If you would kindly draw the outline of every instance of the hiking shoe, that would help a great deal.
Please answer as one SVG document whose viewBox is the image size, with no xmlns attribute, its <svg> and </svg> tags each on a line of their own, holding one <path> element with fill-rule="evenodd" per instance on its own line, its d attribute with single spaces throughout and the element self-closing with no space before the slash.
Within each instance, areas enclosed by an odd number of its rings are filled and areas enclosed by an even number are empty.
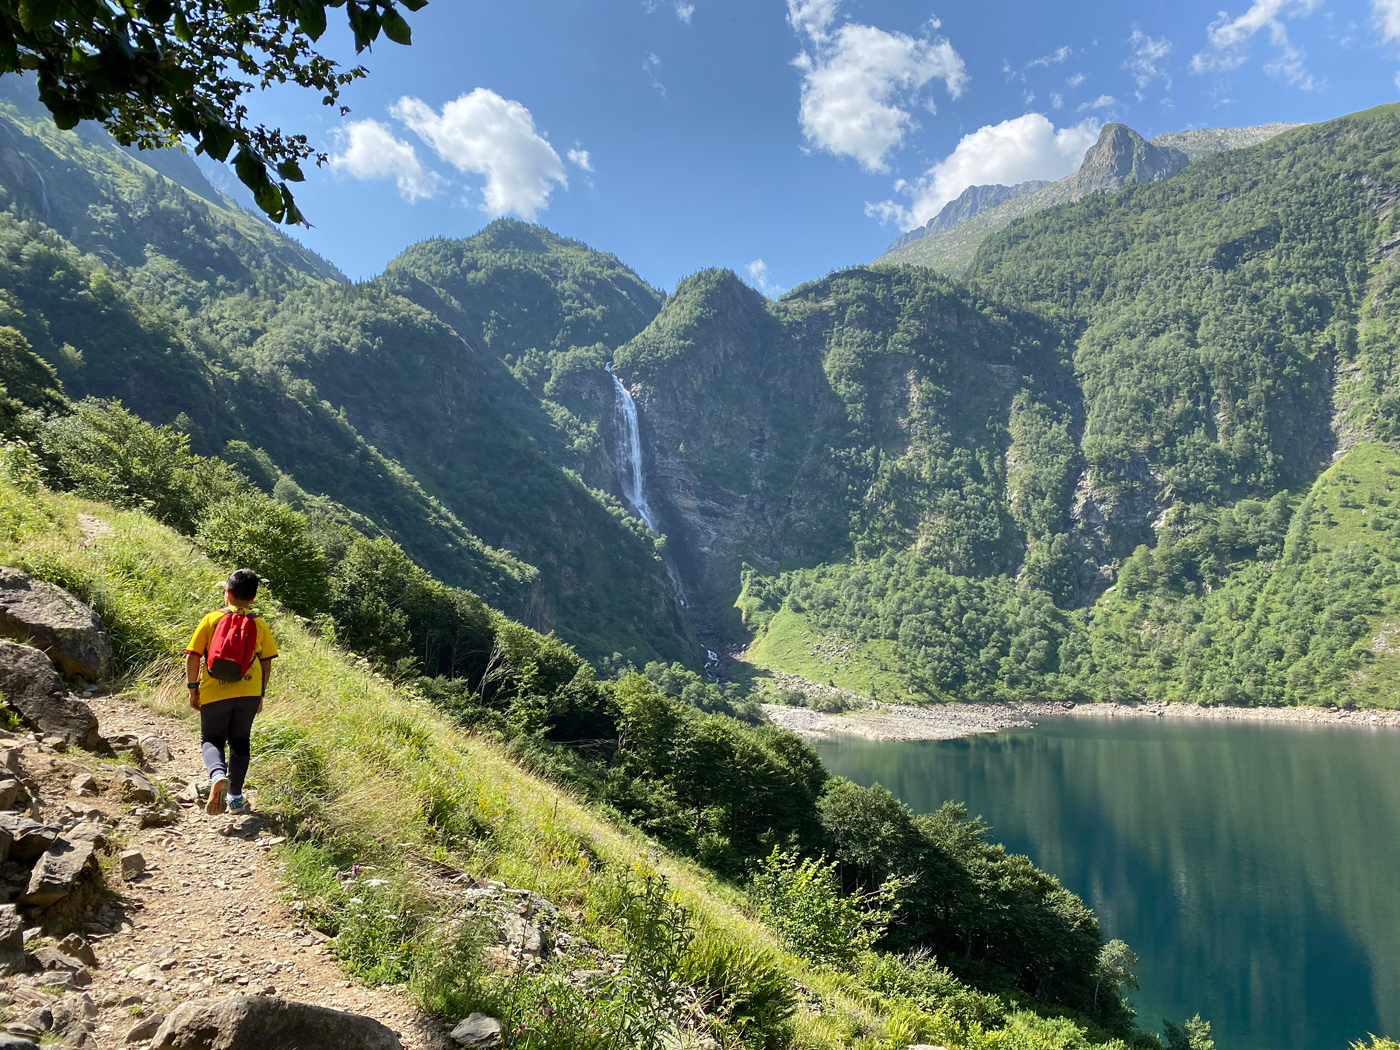
<svg viewBox="0 0 1400 1050">
<path fill-rule="evenodd" d="M 252 805 L 242 795 L 234 796 L 230 795 L 227 801 L 227 813 L 235 815 L 247 814 L 252 812 Z"/>
<path fill-rule="evenodd" d="M 206 814 L 213 816 L 223 814 L 227 808 L 226 800 L 229 784 L 227 776 L 221 775 L 211 780 L 209 788 L 209 796 L 205 809 Z"/>
</svg>

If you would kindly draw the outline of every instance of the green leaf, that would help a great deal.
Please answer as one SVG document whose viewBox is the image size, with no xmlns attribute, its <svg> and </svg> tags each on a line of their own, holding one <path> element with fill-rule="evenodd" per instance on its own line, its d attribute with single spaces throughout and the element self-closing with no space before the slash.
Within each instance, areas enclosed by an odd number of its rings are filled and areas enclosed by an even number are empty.
<svg viewBox="0 0 1400 1050">
<path fill-rule="evenodd" d="M 427 6 L 428 0 L 399 0 L 403 5 L 407 9 L 414 12 L 418 11 Z"/>
<path fill-rule="evenodd" d="M 21 25 L 28 31 L 32 32 L 38 29 L 50 28 L 58 13 L 58 0 L 20 0 L 17 11 Z"/>
<path fill-rule="evenodd" d="M 201 138 L 200 146 L 204 153 L 213 159 L 222 162 L 226 160 L 235 143 L 236 139 L 233 129 L 221 123 L 211 123 L 204 128 Z"/>
<path fill-rule="evenodd" d="M 398 13 L 395 9 L 389 8 L 382 13 L 381 17 L 383 32 L 390 40 L 398 44 L 406 46 L 411 45 L 411 30 L 408 24 Z"/>
<path fill-rule="evenodd" d="M 315 0 L 303 0 L 298 6 L 298 21 L 301 31 L 314 41 L 318 39 L 326 31 L 327 23 L 324 4 Z"/>
<path fill-rule="evenodd" d="M 228 14 L 236 17 L 253 13 L 258 8 L 258 0 L 223 0 L 223 6 Z"/>
<path fill-rule="evenodd" d="M 192 41 L 193 35 L 191 31 L 186 18 L 182 10 L 176 9 L 174 16 L 173 27 L 176 38 L 182 42 L 188 43 Z"/>
<path fill-rule="evenodd" d="M 288 181 L 297 182 L 301 182 L 305 180 L 304 175 L 298 163 L 295 159 L 290 158 L 279 163 L 277 169 L 280 175 Z"/>
<path fill-rule="evenodd" d="M 381 26 L 381 19 L 377 10 L 364 8 L 352 0 L 347 6 L 347 16 L 355 38 L 356 51 L 362 51 L 378 37 Z"/>
</svg>

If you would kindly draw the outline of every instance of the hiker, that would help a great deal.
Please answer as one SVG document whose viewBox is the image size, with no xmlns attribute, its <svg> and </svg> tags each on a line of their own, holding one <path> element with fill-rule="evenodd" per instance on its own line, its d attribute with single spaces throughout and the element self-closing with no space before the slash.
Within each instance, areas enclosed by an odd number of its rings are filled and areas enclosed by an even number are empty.
<svg viewBox="0 0 1400 1050">
<path fill-rule="evenodd" d="M 185 667 L 191 707 L 200 712 L 202 752 L 210 780 L 206 814 L 247 813 L 252 809 L 242 794 L 251 754 L 251 731 L 255 716 L 261 711 L 277 647 L 265 620 L 249 608 L 259 589 L 259 577 L 251 569 L 237 569 L 227 580 L 224 598 L 225 607 L 203 616 L 185 651 Z M 225 764 L 225 746 L 229 753 Z"/>
</svg>

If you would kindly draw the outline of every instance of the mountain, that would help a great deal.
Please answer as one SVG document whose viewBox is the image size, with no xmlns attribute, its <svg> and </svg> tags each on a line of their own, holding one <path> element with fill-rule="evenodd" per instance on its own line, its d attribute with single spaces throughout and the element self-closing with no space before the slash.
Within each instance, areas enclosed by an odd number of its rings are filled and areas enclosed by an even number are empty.
<svg viewBox="0 0 1400 1050">
<path fill-rule="evenodd" d="M 494 605 L 601 658 L 619 652 L 635 660 L 688 658 L 698 652 L 651 536 L 600 486 L 608 483 L 598 435 L 578 430 L 567 410 L 527 391 L 504 360 L 567 357 L 575 345 L 618 344 L 639 331 L 659 309 L 661 295 L 612 258 L 519 224 L 498 224 L 468 242 L 430 242 L 411 248 L 376 281 L 349 285 L 335 268 L 216 192 L 184 154 L 154 154 L 166 176 L 109 141 L 99 129 L 59 132 L 12 81 L 0 113 L 0 285 L 5 291 L 2 314 L 54 368 L 70 397 L 118 398 L 146 419 L 183 429 L 197 452 L 228 455 L 229 443 L 261 451 L 274 467 L 268 484 L 281 474 L 361 515 L 442 580 L 477 592 Z"/>
<path fill-rule="evenodd" d="M 1151 698 L 1216 702 L 1392 704 L 1400 657 L 1388 643 L 1400 618 L 1399 400 L 1394 393 L 1398 170 L 1390 146 L 1400 128 L 1394 106 L 1308 127 L 1194 131 L 1147 142 L 1123 125 L 1107 126 L 1076 176 L 995 202 L 1001 190 L 967 194 L 936 232 L 899 250 L 965 237 L 970 270 L 963 280 L 920 266 L 852 267 L 768 302 L 726 270 L 701 270 L 664 295 L 615 258 L 533 225 L 499 220 L 469 239 L 432 239 L 410 246 L 375 279 L 356 284 L 220 194 L 180 155 L 160 158 L 165 176 L 91 132 L 59 133 L 27 111 L 22 98 L 0 104 L 0 314 L 54 370 L 70 397 L 117 397 L 148 421 L 177 426 L 197 452 L 230 458 L 271 493 L 332 500 L 366 533 L 390 536 L 423 568 L 611 668 L 745 651 L 736 676 L 788 672 L 890 699 Z M 644 493 L 663 535 L 652 534 L 622 495 L 622 397 L 637 406 Z"/>
<path fill-rule="evenodd" d="M 1018 218 L 1067 201 L 1077 200 L 1088 192 L 1114 192 L 1132 183 L 1167 178 L 1189 163 L 1221 151 L 1238 149 L 1260 143 L 1297 125 L 1277 123 L 1246 128 L 1200 129 L 1160 135 L 1149 142 L 1121 123 L 1105 125 L 1096 144 L 1088 150 L 1078 172 L 1053 183 L 1022 183 L 998 201 L 973 208 L 957 209 L 944 220 L 944 212 L 958 202 L 953 202 L 925 226 L 895 240 L 875 262 L 922 265 L 957 274 L 965 273 L 986 234 Z M 960 198 L 978 199 L 983 191 L 997 187 L 970 187 Z"/>
<path fill-rule="evenodd" d="M 970 186 L 956 198 L 948 203 L 925 225 L 905 233 L 891 242 L 886 249 L 887 254 L 932 234 L 948 230 L 987 210 L 1048 185 L 1045 180 L 1032 180 L 1012 186 L 994 185 Z"/>
</svg>

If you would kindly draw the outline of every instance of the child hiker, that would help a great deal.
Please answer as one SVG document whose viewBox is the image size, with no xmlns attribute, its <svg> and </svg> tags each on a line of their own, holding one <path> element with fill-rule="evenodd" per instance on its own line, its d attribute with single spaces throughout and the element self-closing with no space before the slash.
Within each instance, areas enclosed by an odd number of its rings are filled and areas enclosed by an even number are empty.
<svg viewBox="0 0 1400 1050">
<path fill-rule="evenodd" d="M 251 808 L 242 794 L 251 754 L 251 731 L 255 716 L 260 713 L 277 647 L 265 620 L 249 608 L 257 594 L 260 580 L 251 569 L 238 569 L 227 579 L 223 608 L 203 616 L 185 651 L 185 667 L 191 707 L 200 712 L 202 751 L 210 779 L 207 814 L 247 813 Z M 229 755 L 225 765 L 225 746 Z"/>
</svg>

